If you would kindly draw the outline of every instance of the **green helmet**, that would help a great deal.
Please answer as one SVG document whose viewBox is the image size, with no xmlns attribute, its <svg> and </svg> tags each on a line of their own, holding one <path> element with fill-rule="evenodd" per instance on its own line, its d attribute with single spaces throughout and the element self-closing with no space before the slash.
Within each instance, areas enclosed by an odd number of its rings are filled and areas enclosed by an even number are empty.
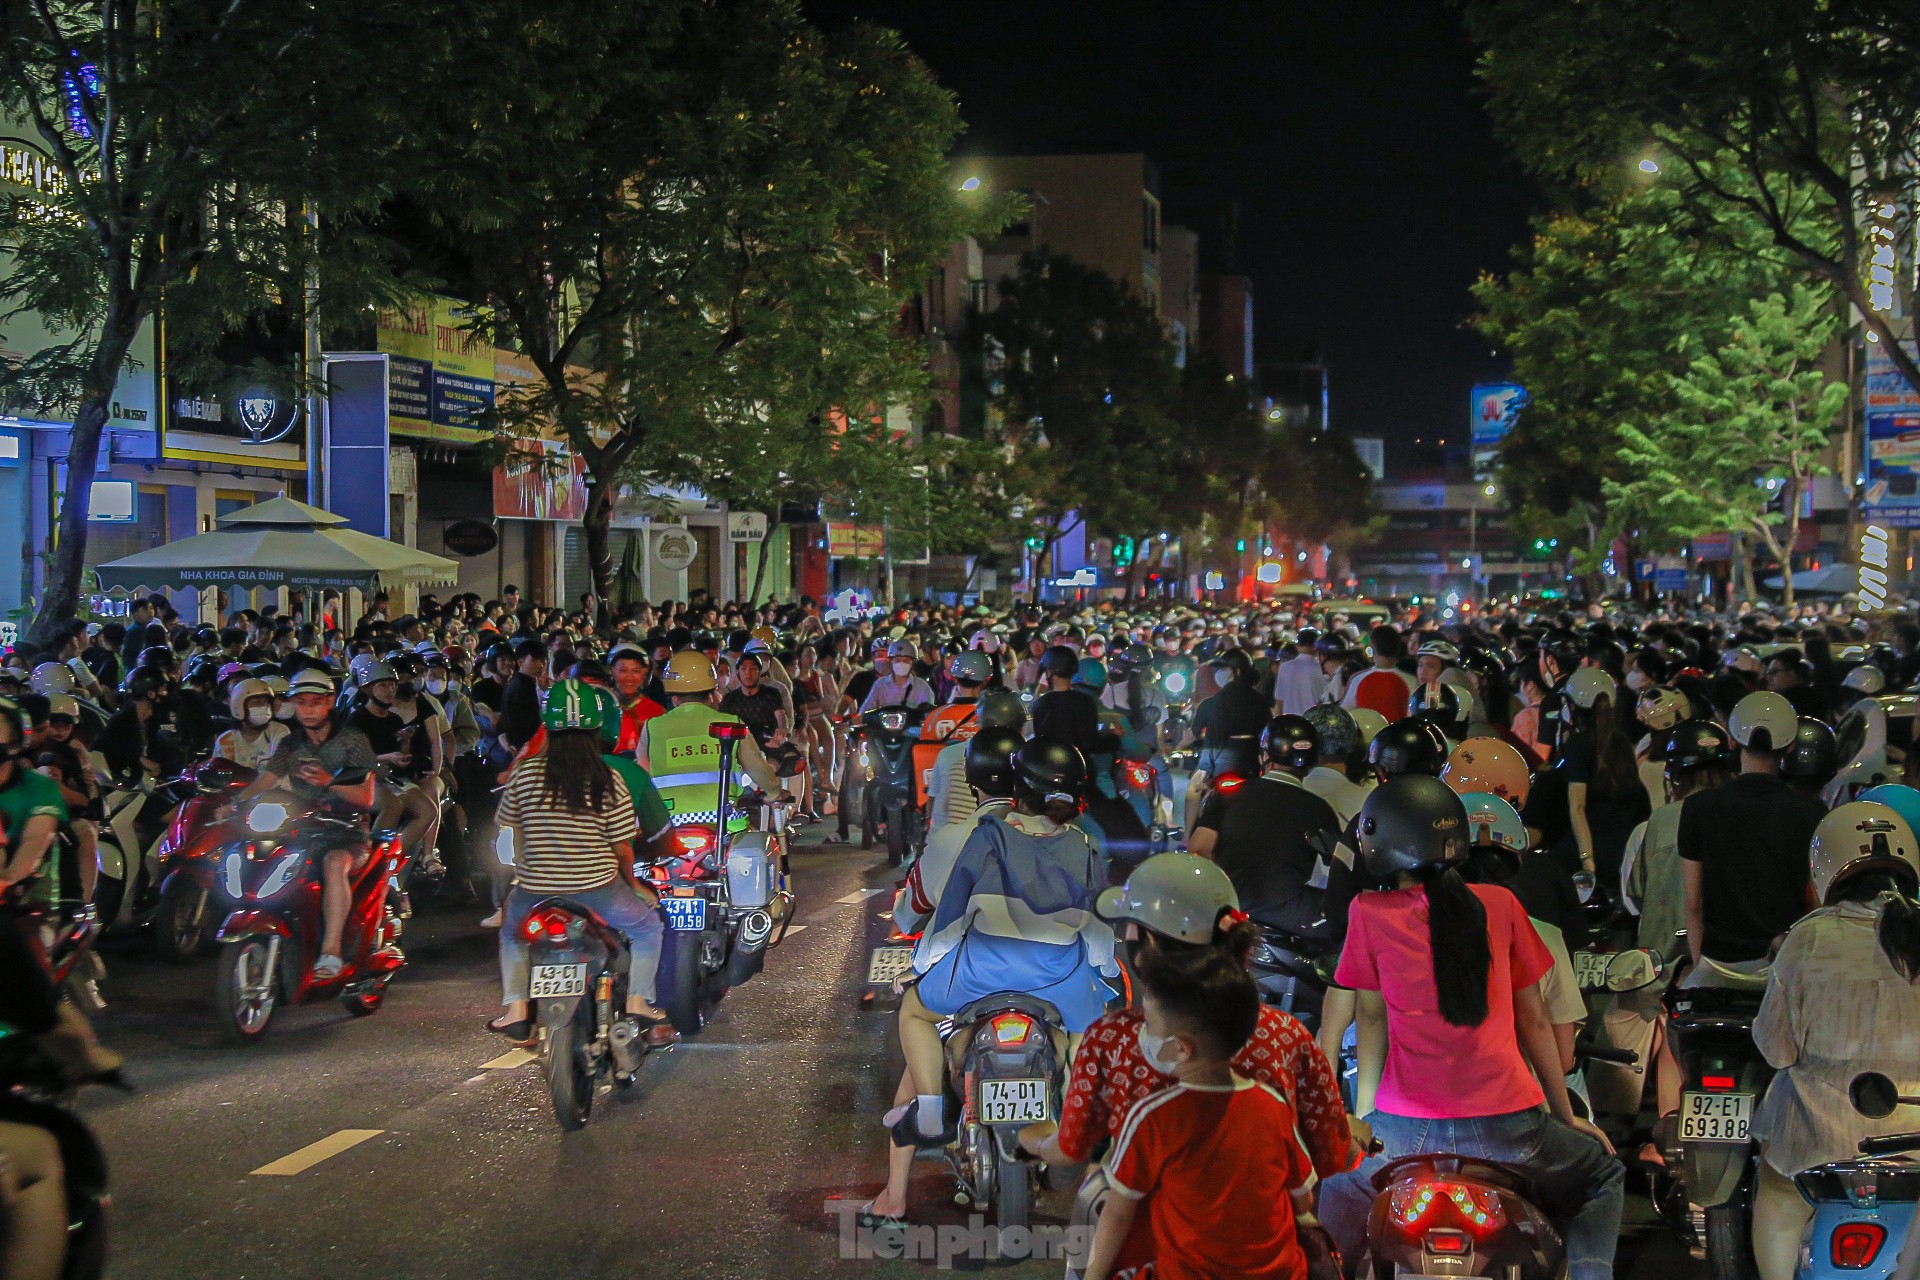
<svg viewBox="0 0 1920 1280">
<path fill-rule="evenodd" d="M 583 681 L 568 679 L 556 683 L 549 692 L 543 713 L 543 725 L 550 732 L 576 730 L 601 731 L 606 715 L 597 689 Z"/>
<path fill-rule="evenodd" d="M 600 734 L 604 747 L 610 751 L 617 745 L 622 727 L 623 711 L 616 693 L 607 687 L 589 686 L 597 696 L 601 718 Z"/>
</svg>

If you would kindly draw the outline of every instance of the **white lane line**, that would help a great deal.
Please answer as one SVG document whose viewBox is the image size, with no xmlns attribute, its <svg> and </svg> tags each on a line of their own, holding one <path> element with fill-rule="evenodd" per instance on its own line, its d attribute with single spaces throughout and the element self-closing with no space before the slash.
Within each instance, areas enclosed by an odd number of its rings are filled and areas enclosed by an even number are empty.
<svg viewBox="0 0 1920 1280">
<path fill-rule="evenodd" d="M 386 1131 L 382 1129 L 343 1129 L 275 1161 L 251 1171 L 250 1176 L 294 1176 Z"/>
<path fill-rule="evenodd" d="M 791 935 L 805 930 L 811 926 L 802 924 L 787 926 L 786 935 L 791 936 Z"/>
<path fill-rule="evenodd" d="M 836 904 L 849 905 L 855 905 L 864 902 L 867 898 L 888 891 L 883 888 L 867 888 L 850 894 L 836 900 Z"/>
<path fill-rule="evenodd" d="M 511 1070 L 528 1064 L 537 1060 L 537 1055 L 526 1050 L 517 1048 L 480 1065 L 482 1070 Z"/>
</svg>

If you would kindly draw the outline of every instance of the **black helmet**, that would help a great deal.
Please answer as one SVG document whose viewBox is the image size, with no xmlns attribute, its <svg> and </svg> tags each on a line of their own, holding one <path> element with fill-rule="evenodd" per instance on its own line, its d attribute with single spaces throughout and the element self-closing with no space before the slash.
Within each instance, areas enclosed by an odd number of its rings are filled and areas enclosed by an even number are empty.
<svg viewBox="0 0 1920 1280">
<path fill-rule="evenodd" d="M 190 660 L 186 665 L 182 678 L 185 684 L 212 683 L 217 679 L 220 669 L 225 663 L 225 658 L 219 655 L 199 655 Z"/>
<path fill-rule="evenodd" d="M 1675 726 L 1669 737 L 1664 772 L 1670 782 L 1709 767 L 1732 768 L 1736 759 L 1734 747 L 1726 731 L 1713 721 L 1694 718 Z"/>
<path fill-rule="evenodd" d="M 1387 779 L 1369 795 L 1360 813 L 1357 828 L 1365 872 L 1374 880 L 1387 881 L 1397 874 L 1426 867 L 1465 862 L 1469 848 L 1467 815 L 1459 795 L 1437 778 L 1413 775 Z"/>
<path fill-rule="evenodd" d="M 1372 766 L 1390 778 L 1410 774 L 1438 777 L 1446 762 L 1450 749 L 1445 735 L 1434 721 L 1420 716 L 1412 716 L 1392 723 L 1379 731 L 1370 743 L 1369 760 Z"/>
<path fill-rule="evenodd" d="M 1470 716 L 1470 705 L 1457 688 L 1449 684 L 1437 683 L 1422 687 L 1414 693 L 1410 705 L 1413 715 L 1435 724 L 1446 738 L 1456 741 L 1464 740 L 1467 734 Z"/>
<path fill-rule="evenodd" d="M 1025 742 L 1013 756 L 1012 761 L 1016 776 L 1016 795 L 1043 802 L 1057 800 L 1077 802 L 1084 791 L 1088 774 L 1087 764 L 1080 751 L 1070 743 L 1054 738 L 1036 737 Z"/>
<path fill-rule="evenodd" d="M 1150 667 L 1153 655 L 1148 646 L 1136 642 L 1122 646 L 1117 646 L 1110 654 L 1108 665 L 1110 682 L 1125 680 L 1133 671 Z"/>
<path fill-rule="evenodd" d="M 1261 735 L 1261 748 L 1265 758 L 1275 764 L 1303 774 L 1317 763 L 1320 744 L 1319 732 L 1311 721 L 1300 715 L 1284 714 L 1271 720 Z"/>
<path fill-rule="evenodd" d="M 1822 721 L 1801 715 L 1793 742 L 1782 759 L 1781 774 L 1786 778 L 1824 785 L 1837 772 L 1839 764 L 1837 739 L 1832 729 Z"/>
<path fill-rule="evenodd" d="M 982 730 L 993 728 L 1018 730 L 1024 725 L 1026 718 L 1026 708 L 1019 695 L 1004 689 L 988 689 L 981 692 L 976 703 L 976 716 Z"/>
<path fill-rule="evenodd" d="M 1233 680 L 1243 682 L 1252 680 L 1254 676 L 1254 669 L 1251 657 L 1242 649 L 1235 647 L 1224 650 L 1213 659 L 1213 663 L 1228 669 Z"/>
<path fill-rule="evenodd" d="M 176 663 L 176 657 L 170 646 L 162 644 L 149 646 L 141 650 L 136 667 L 172 672 Z"/>
<path fill-rule="evenodd" d="M 140 667 L 121 686 L 122 694 L 131 702 L 170 691 L 171 683 L 166 675 L 151 668 Z"/>
<path fill-rule="evenodd" d="M 1024 740 L 1016 729 L 988 727 L 981 730 L 967 743 L 965 755 L 965 778 L 968 784 L 988 796 L 1006 798 L 1013 796 L 1016 778 L 1013 756 L 1022 749 Z"/>
<path fill-rule="evenodd" d="M 1583 654 L 1583 647 L 1578 639 L 1569 632 L 1555 631 L 1544 636 L 1539 643 L 1539 651 L 1554 658 L 1561 675 L 1569 674 L 1578 664 Z"/>
<path fill-rule="evenodd" d="M 425 676 L 425 662 L 419 655 L 410 651 L 402 650 L 390 654 L 388 660 L 397 680 L 402 681 L 417 680 Z"/>
<path fill-rule="evenodd" d="M 510 643 L 503 641 L 498 641 L 487 647 L 482 656 L 483 663 L 490 665 L 499 660 L 503 659 L 512 660 L 514 656 L 513 648 Z"/>
<path fill-rule="evenodd" d="M 1049 677 L 1071 679 L 1078 671 L 1079 659 L 1074 650 L 1064 645 L 1054 645 L 1047 648 L 1041 660 L 1042 671 Z"/>
<path fill-rule="evenodd" d="M 1483 649 L 1471 648 L 1463 652 L 1459 664 L 1464 669 L 1474 673 L 1485 679 L 1499 678 L 1504 676 L 1505 668 L 1498 658 Z"/>
</svg>

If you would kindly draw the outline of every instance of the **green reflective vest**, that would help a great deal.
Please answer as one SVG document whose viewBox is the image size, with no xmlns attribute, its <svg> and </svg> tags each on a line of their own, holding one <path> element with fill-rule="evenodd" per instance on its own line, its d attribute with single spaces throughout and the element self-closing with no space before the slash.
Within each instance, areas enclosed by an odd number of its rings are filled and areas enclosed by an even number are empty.
<svg viewBox="0 0 1920 1280">
<path fill-rule="evenodd" d="M 718 821 L 721 743 L 709 734 L 709 726 L 717 722 L 738 723 L 738 719 L 703 703 L 686 703 L 646 722 L 648 770 L 674 824 Z M 729 786 L 729 799 L 737 799 L 741 792 L 736 758 L 735 775 Z M 737 832 L 746 828 L 745 820 L 736 814 L 729 827 Z"/>
</svg>

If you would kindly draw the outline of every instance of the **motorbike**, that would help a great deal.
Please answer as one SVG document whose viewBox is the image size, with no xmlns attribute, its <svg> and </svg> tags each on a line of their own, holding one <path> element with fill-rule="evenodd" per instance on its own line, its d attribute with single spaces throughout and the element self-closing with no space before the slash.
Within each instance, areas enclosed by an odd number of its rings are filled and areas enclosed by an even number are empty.
<svg viewBox="0 0 1920 1280">
<path fill-rule="evenodd" d="M 11 1027 L 0 1023 L 0 1121 L 42 1129 L 53 1137 L 59 1148 L 66 1192 L 67 1248 L 61 1274 L 64 1280 L 97 1280 L 104 1274 L 108 1243 L 110 1198 L 108 1168 L 103 1148 L 84 1120 L 66 1102 L 71 1089 L 55 1065 L 30 1038 Z M 0 1204 L 0 1238 L 8 1234 L 7 1208 Z"/>
<path fill-rule="evenodd" d="M 1668 1172 L 1655 1180 L 1655 1203 L 1668 1223 L 1687 1241 L 1696 1259 L 1706 1260 L 1714 1280 L 1739 1280 L 1753 1273 L 1750 1226 L 1757 1146 L 1750 1135 L 1751 1117 L 1774 1072 L 1753 1043 L 1752 1028 L 1765 990 L 1700 988 L 1668 991 L 1668 1039 L 1684 1077 L 1681 1109 L 1656 1125 L 1655 1138 L 1663 1152 Z"/>
<path fill-rule="evenodd" d="M 1897 1272 L 1920 1194 L 1920 1162 L 1912 1158 L 1920 1149 L 1920 1133 L 1909 1132 L 1866 1138 L 1859 1143 L 1861 1158 L 1828 1163 L 1802 1172 L 1795 1177 L 1796 1187 L 1815 1211 L 1802 1246 L 1795 1280 L 1836 1280 L 1840 1277 L 1886 1280 Z M 1920 1098 L 1900 1097 L 1892 1079 L 1871 1071 L 1855 1077 L 1848 1093 L 1856 1112 L 1874 1119 L 1885 1119 L 1899 1104 L 1920 1105 Z M 1904 1269 L 1910 1277 L 1914 1264 Z"/>
<path fill-rule="evenodd" d="M 539 902 L 528 915 L 521 930 L 533 949 L 529 994 L 534 1023 L 544 1044 L 546 1071 L 554 1116 L 563 1130 L 578 1130 L 587 1123 L 599 1084 L 608 1077 L 621 1095 L 631 1088 L 650 1046 L 640 1024 L 627 1014 L 629 951 L 625 938 L 591 909 L 558 895 Z"/>
<path fill-rule="evenodd" d="M 716 722 L 709 731 L 721 743 L 718 822 L 678 824 L 673 830 L 674 853 L 641 871 L 659 893 L 668 929 L 658 974 L 658 1002 L 682 1036 L 699 1032 L 709 1010 L 730 990 L 762 971 L 767 950 L 783 941 L 795 901 L 787 883 L 786 809 L 751 791 L 732 801 L 727 796 L 737 744 L 748 731 L 738 722 Z M 746 830 L 733 831 L 735 818 L 745 819 Z"/>
<path fill-rule="evenodd" d="M 216 884 L 215 853 L 231 835 L 224 825 L 236 796 L 255 780 L 256 772 L 217 756 L 189 770 L 180 780 L 193 788 L 176 810 L 154 850 L 160 877 L 157 903 L 152 916 L 152 940 L 157 955 L 170 962 L 185 963 L 196 955 L 209 937 L 209 908 Z"/>
<path fill-rule="evenodd" d="M 1339 955 L 1329 940 L 1319 939 L 1257 921 L 1260 937 L 1252 949 L 1250 969 L 1263 1002 L 1291 1014 L 1310 1031 L 1318 1031 L 1323 1000 Z"/>
<path fill-rule="evenodd" d="M 91 948 L 101 932 L 97 911 L 91 904 L 69 904 L 63 909 L 44 909 L 27 904 L 25 886 L 14 885 L 1 898 L 27 929 L 53 985 L 83 1010 L 96 1012 L 106 1007 L 97 987 L 102 968 Z"/>
<path fill-rule="evenodd" d="M 1370 1214 L 1367 1253 L 1374 1276 L 1502 1277 L 1506 1280 L 1554 1280 L 1565 1267 L 1565 1248 L 1561 1231 L 1536 1201 L 1537 1195 L 1526 1176 L 1497 1162 L 1449 1154 L 1414 1155 L 1388 1163 L 1372 1179 L 1377 1194 Z M 1360 1274 L 1370 1274 L 1364 1259 Z"/>
<path fill-rule="evenodd" d="M 991 1208 L 1000 1229 L 1027 1226 L 1037 1165 L 1019 1157 L 1018 1133 L 1026 1125 L 1059 1119 L 1065 1082 L 1064 1027 L 1059 1011 L 1045 1000 L 1018 992 L 1002 992 L 973 1002 L 957 1011 L 944 1033 L 949 1081 L 957 1083 L 963 1094 L 956 1140 L 945 1152 L 957 1182 L 956 1201 Z"/>
<path fill-rule="evenodd" d="M 900 866 L 925 844 L 925 818 L 917 800 L 913 747 L 918 740 L 920 727 L 929 706 L 877 708 L 863 714 L 859 744 L 850 768 L 857 762 L 862 780 L 862 848 L 871 848 L 877 832 L 884 830 L 889 866 Z"/>
<path fill-rule="evenodd" d="M 371 855 L 351 874 L 349 906 L 342 944 L 343 971 L 333 979 L 318 979 L 313 971 L 323 933 L 321 869 L 324 853 L 343 846 L 365 847 L 369 840 L 362 815 L 326 801 L 304 812 L 294 813 L 284 798 L 270 794 L 253 801 L 243 819 L 244 836 L 220 847 L 216 897 L 225 916 L 214 940 L 223 948 L 217 969 L 216 1012 L 224 1034 L 241 1045 L 259 1042 L 280 1005 L 299 1005 L 337 997 L 350 1014 L 365 1017 L 379 1010 L 388 982 L 407 962 L 397 943 L 402 929 L 393 882 L 406 859 L 397 830 L 383 829 L 371 833 Z"/>
<path fill-rule="evenodd" d="M 94 894 L 103 930 L 136 926 L 152 920 L 161 902 L 160 891 L 163 876 L 158 844 L 171 824 L 171 815 L 197 788 L 190 776 L 161 782 L 143 776 L 118 782 L 106 795 L 99 835 L 97 861 L 99 872 Z"/>
</svg>

